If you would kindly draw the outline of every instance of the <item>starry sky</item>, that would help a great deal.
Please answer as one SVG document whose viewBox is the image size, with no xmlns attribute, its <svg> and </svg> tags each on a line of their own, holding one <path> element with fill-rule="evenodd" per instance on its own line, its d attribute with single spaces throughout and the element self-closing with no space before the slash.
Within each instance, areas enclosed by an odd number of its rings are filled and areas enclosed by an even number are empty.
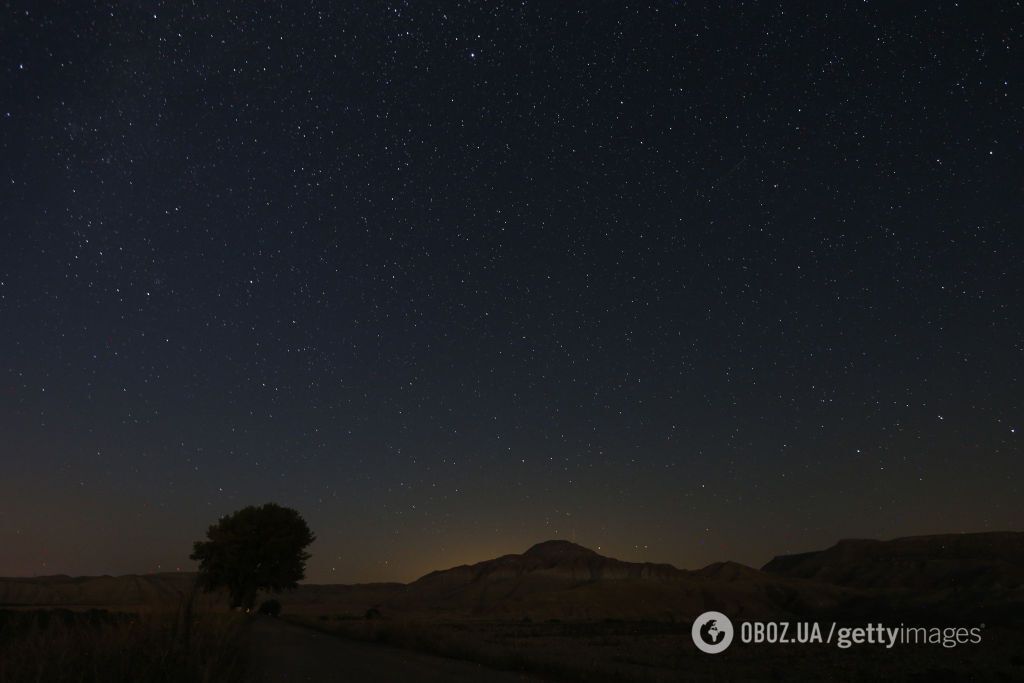
<svg viewBox="0 0 1024 683">
<path fill-rule="evenodd" d="M 815 549 L 844 538 L 1023 528 L 1024 312 L 1022 9 L 1020 3 L 341 2 L 337 3 L 5 3 L 0 34 L 0 576 L 191 570 L 190 547 L 221 514 L 270 500 L 298 508 L 318 536 L 307 576 L 313 581 L 409 580 L 431 569 L 517 551 L 545 538 L 568 538 L 612 556 L 695 567 L 724 558 L 760 565 L 775 554 Z"/>
</svg>

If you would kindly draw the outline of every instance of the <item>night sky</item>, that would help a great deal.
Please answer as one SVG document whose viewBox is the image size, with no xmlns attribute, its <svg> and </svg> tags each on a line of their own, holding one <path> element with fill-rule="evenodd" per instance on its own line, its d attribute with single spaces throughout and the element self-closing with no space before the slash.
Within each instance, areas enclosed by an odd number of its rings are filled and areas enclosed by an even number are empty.
<svg viewBox="0 0 1024 683">
<path fill-rule="evenodd" d="M 759 565 L 775 554 L 815 549 L 844 538 L 1024 528 L 1024 203 L 1024 10 L 1019 3 L 528 2 L 508 3 L 229 3 L 5 4 L 0 29 L 0 575 L 127 573 L 193 568 L 186 556 L 207 525 L 236 508 L 272 500 L 299 509 L 317 535 L 307 577 L 314 581 L 409 580 L 431 569 L 523 550 L 545 538 L 571 539 L 612 556 L 695 567 L 724 558 Z"/>
</svg>

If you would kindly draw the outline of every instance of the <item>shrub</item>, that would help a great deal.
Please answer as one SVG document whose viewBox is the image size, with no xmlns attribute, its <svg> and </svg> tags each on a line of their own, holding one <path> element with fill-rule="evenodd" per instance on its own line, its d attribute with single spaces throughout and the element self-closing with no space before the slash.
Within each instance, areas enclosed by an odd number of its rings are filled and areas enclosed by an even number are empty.
<svg viewBox="0 0 1024 683">
<path fill-rule="evenodd" d="M 275 617 L 280 615 L 282 607 L 279 601 L 275 599 L 268 599 L 261 604 L 258 610 L 258 614 Z"/>
</svg>

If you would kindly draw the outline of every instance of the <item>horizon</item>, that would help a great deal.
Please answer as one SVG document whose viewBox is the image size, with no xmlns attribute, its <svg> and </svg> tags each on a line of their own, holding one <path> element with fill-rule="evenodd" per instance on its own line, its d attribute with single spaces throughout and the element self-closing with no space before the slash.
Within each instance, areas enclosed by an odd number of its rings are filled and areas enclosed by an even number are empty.
<svg viewBox="0 0 1024 683">
<path fill-rule="evenodd" d="M 843 542 L 856 541 L 896 541 L 911 538 L 926 538 L 938 536 L 948 536 L 1022 533 L 1022 530 L 1002 529 L 980 531 L 937 532 L 878 538 L 864 537 L 848 537 L 837 538 L 831 543 L 817 547 L 778 553 L 758 563 L 741 562 L 733 558 L 721 558 L 690 566 L 656 558 L 642 559 L 631 559 L 627 556 L 617 554 L 599 546 L 593 547 L 568 539 L 555 537 L 537 541 L 517 551 L 499 552 L 493 555 L 437 566 L 404 578 L 370 578 L 359 580 L 346 580 L 333 572 L 325 577 L 331 580 L 318 580 L 309 576 L 299 581 L 299 585 L 353 585 L 379 583 L 395 583 L 408 584 L 431 573 L 488 561 L 507 555 L 522 555 L 537 545 L 553 542 L 565 542 L 596 553 L 604 558 L 639 563 L 667 564 L 684 571 L 695 571 L 719 563 L 734 562 L 760 571 L 770 560 L 780 557 L 825 550 Z M 0 578 L 40 578 L 66 576 L 72 578 L 140 576 L 156 574 L 188 574 L 198 572 L 195 563 L 190 561 L 188 567 L 161 568 L 151 571 L 81 573 L 55 572 L 47 574 L 5 574 L 0 571 Z"/>
</svg>

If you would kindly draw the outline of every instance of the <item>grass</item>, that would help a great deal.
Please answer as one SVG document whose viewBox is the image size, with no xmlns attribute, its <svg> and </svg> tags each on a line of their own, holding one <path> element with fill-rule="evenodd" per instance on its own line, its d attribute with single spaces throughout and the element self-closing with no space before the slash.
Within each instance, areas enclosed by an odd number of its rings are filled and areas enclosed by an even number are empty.
<svg viewBox="0 0 1024 683">
<path fill-rule="evenodd" d="M 652 630 L 649 624 L 614 624 L 562 623 L 555 620 L 550 623 L 532 625 L 519 622 L 447 622 L 394 619 L 368 619 L 341 614 L 314 617 L 286 615 L 285 620 L 337 636 L 481 664 L 491 668 L 532 674 L 547 680 L 596 683 L 651 683 L 665 679 L 642 664 L 605 657 L 596 662 L 587 651 L 594 647 L 607 647 L 611 643 L 599 637 L 610 628 Z M 552 648 L 550 637 L 555 634 L 563 641 Z M 665 631 L 667 626 L 655 624 L 652 631 Z M 565 638 L 574 642 L 566 648 Z"/>
<path fill-rule="evenodd" d="M 1021 630 L 987 628 L 982 645 L 949 649 L 914 645 L 891 650 L 874 647 L 844 650 L 826 646 L 800 646 L 736 645 L 722 656 L 707 656 L 694 648 L 687 623 L 644 621 L 499 621 L 384 618 L 366 619 L 353 614 L 286 616 L 287 620 L 346 638 L 365 641 L 483 664 L 492 668 L 529 673 L 545 679 L 571 682 L 612 683 L 666 683 L 684 680 L 697 682 L 805 680 L 841 680 L 853 683 L 873 683 L 881 679 L 911 683 L 940 683 L 963 680 L 994 681 L 1024 680 L 1024 656 L 1020 655 Z"/>
<path fill-rule="evenodd" d="M 83 612 L 64 610 L 0 610 L 0 683 L 231 683 L 244 680 L 244 655 L 245 619 L 239 615 L 207 612 L 193 612 L 191 608 L 136 614 L 93 609 Z"/>
</svg>

